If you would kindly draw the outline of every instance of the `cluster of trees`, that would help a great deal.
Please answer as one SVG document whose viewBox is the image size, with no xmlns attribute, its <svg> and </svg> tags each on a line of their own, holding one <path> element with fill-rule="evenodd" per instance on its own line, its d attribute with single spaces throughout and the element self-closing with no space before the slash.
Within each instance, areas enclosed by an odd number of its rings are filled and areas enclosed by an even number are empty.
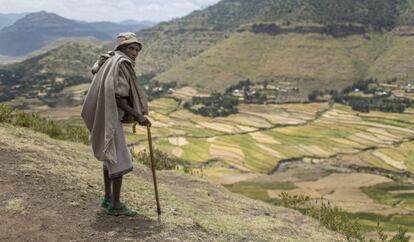
<svg viewBox="0 0 414 242">
<path fill-rule="evenodd" d="M 271 81 L 264 80 L 256 84 L 251 82 L 250 80 L 244 80 L 232 85 L 225 90 L 223 94 L 217 92 L 213 92 L 210 96 L 206 97 L 193 97 L 191 101 L 184 104 L 184 107 L 194 113 L 210 117 L 221 117 L 230 115 L 238 112 L 239 97 L 233 95 L 236 90 L 243 95 L 243 102 L 247 104 L 264 104 L 267 102 L 268 98 L 264 90 L 251 90 L 253 85 L 261 84 L 265 89 Z"/>
<path fill-rule="evenodd" d="M 398 23 L 399 10 L 398 8 L 402 1 L 390 0 L 307 0 L 313 12 L 315 20 L 325 25 L 334 25 L 346 23 L 357 23 L 366 26 L 370 26 L 376 29 L 387 28 L 392 28 Z"/>
<path fill-rule="evenodd" d="M 268 100 L 268 98 L 265 92 L 261 91 L 254 91 L 252 92 L 248 90 L 244 90 L 243 95 L 244 99 L 243 99 L 245 104 L 266 104 Z"/>
<path fill-rule="evenodd" d="M 331 90 L 323 90 L 325 91 L 316 90 L 312 91 L 308 96 L 308 100 L 311 102 L 323 102 L 328 100 L 332 100 L 337 103 L 346 103 L 347 101 L 346 93 L 344 91 L 340 91 L 333 89 L 329 89 Z"/>
<path fill-rule="evenodd" d="M 178 83 L 174 82 L 164 83 L 160 83 L 160 82 L 156 80 L 154 81 L 148 82 L 148 84 L 144 85 L 145 89 L 144 87 L 146 93 L 149 100 L 153 100 L 161 97 L 165 95 L 166 94 L 173 92 L 173 89 L 174 91 Z"/>
<path fill-rule="evenodd" d="M 48 96 L 61 91 L 66 87 L 91 82 L 91 79 L 83 76 L 67 76 L 65 77 L 55 73 L 49 73 L 33 74 L 30 79 L 24 78 L 27 74 L 23 68 L 22 69 L 10 70 L 0 70 L 0 82 L 2 85 L 2 94 L 0 94 L 0 101 L 7 101 L 19 96 L 36 97 L 38 92 L 45 92 Z M 63 81 L 58 81 L 57 82 L 58 78 L 63 78 Z"/>
<path fill-rule="evenodd" d="M 232 85 L 225 90 L 225 94 L 231 94 L 236 90 L 243 90 L 249 88 L 252 84 L 253 83 L 249 80 L 244 80 L 242 81 L 241 81 L 236 84 Z"/>
<path fill-rule="evenodd" d="M 220 117 L 227 116 L 231 114 L 234 114 L 238 112 L 238 98 L 232 96 L 227 94 L 222 94 L 217 92 L 213 92 L 210 96 L 206 97 L 193 97 L 191 101 L 184 104 L 184 108 L 185 108 L 196 114 L 199 114 L 204 116 L 213 117 Z"/>
<path fill-rule="evenodd" d="M 25 73 L 23 69 L 10 70 L 0 69 L 0 82 L 3 84 L 10 85 L 18 83 L 20 79 L 22 79 Z"/>
<path fill-rule="evenodd" d="M 378 96 L 376 93 L 382 90 L 377 80 L 371 78 L 366 80 L 359 80 L 350 86 L 346 87 L 342 91 L 332 90 L 327 90 L 323 91 L 317 90 L 312 91 L 308 96 L 309 101 L 313 102 L 322 101 L 327 101 L 323 98 L 329 95 L 330 99 L 338 103 L 344 103 L 350 105 L 354 111 L 369 112 L 372 110 L 378 110 L 384 112 L 396 112 L 401 113 L 405 111 L 405 108 L 412 106 L 413 102 L 407 98 L 398 98 L 391 96 L 391 92 L 383 92 L 387 94 Z M 352 94 L 356 91 L 367 95 L 362 95 Z M 396 80 L 390 80 L 390 84 Z"/>
<path fill-rule="evenodd" d="M 372 110 L 378 110 L 384 112 L 390 112 L 403 113 L 408 105 L 410 105 L 409 99 L 403 98 L 386 99 L 379 97 L 373 97 L 373 98 L 357 96 L 348 96 L 348 102 L 352 109 L 356 111 L 363 112 L 369 112 Z"/>
<path fill-rule="evenodd" d="M 243 80 L 236 84 L 229 87 L 225 90 L 225 94 L 230 95 L 232 95 L 235 90 L 238 90 L 243 93 L 243 102 L 246 104 L 266 104 L 268 100 L 268 97 L 266 93 L 267 86 L 269 85 L 271 81 L 267 80 L 260 81 L 256 83 L 254 83 L 249 80 Z M 264 89 L 259 89 L 257 88 L 253 90 L 253 85 L 262 85 Z"/>
<path fill-rule="evenodd" d="M 345 94 L 347 94 L 355 90 L 360 90 L 358 91 L 365 93 L 363 94 L 368 94 L 373 93 L 377 90 L 376 87 L 378 86 L 378 82 L 376 79 L 370 78 L 371 79 L 363 80 L 359 80 L 352 84 L 352 85 L 345 88 L 344 88 L 342 92 Z M 370 84 L 376 84 L 374 88 L 370 87 Z"/>
<path fill-rule="evenodd" d="M 65 86 L 71 86 L 80 84 L 87 83 L 91 82 L 91 79 L 86 77 L 80 76 L 70 76 L 72 77 L 68 77 L 64 79 Z"/>
</svg>

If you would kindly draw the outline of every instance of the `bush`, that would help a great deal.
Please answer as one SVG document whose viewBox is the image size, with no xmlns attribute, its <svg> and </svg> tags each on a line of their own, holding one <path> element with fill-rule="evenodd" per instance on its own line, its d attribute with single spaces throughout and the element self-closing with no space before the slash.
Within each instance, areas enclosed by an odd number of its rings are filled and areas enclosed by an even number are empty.
<svg viewBox="0 0 414 242">
<path fill-rule="evenodd" d="M 185 103 L 183 106 L 193 113 L 198 114 L 203 116 L 214 117 L 224 117 L 238 112 L 237 105 L 238 107 L 238 98 L 234 97 L 229 94 L 222 94 L 217 92 L 213 92 L 210 96 L 206 97 L 197 97 L 199 96 L 192 97 L 192 99 L 189 103 Z"/>
<path fill-rule="evenodd" d="M 310 102 L 314 102 L 317 101 L 319 97 L 320 97 L 322 93 L 318 90 L 315 90 L 311 92 L 308 96 L 308 98 Z"/>
<path fill-rule="evenodd" d="M 189 163 L 181 159 L 173 157 L 171 157 L 166 153 L 158 149 L 154 149 L 154 155 L 155 169 L 158 170 L 174 170 L 179 165 L 184 166 L 185 169 Z M 149 167 L 151 167 L 151 162 L 150 155 L 149 151 L 145 150 L 143 150 L 136 154 L 132 152 L 133 156 L 141 163 Z"/>
<path fill-rule="evenodd" d="M 47 134 L 51 137 L 53 138 L 64 139 L 64 133 L 62 129 L 53 121 L 45 120 L 47 119 L 42 118 L 35 114 L 29 114 L 22 111 L 18 110 L 13 118 L 12 123 L 13 125 L 25 127 L 33 129 L 33 130 Z"/>
<path fill-rule="evenodd" d="M 286 192 L 282 192 L 275 204 L 276 205 L 291 208 L 299 211 L 305 215 L 315 218 L 323 225 L 329 229 L 345 235 L 348 241 L 366 241 L 363 235 L 362 227 L 357 220 L 352 220 L 344 211 L 337 207 L 333 206 L 328 202 L 324 202 L 314 205 L 311 204 L 311 200 L 309 196 L 299 195 L 290 195 Z M 381 242 L 409 242 L 410 237 L 405 235 L 407 231 L 399 227 L 396 235 L 388 240 L 388 236 L 385 235 L 378 221 L 377 228 L 377 233 Z M 371 242 L 376 242 L 373 240 L 368 240 Z"/>
<path fill-rule="evenodd" d="M 383 242 L 408 242 L 410 241 L 410 237 L 405 235 L 407 231 L 403 229 L 400 227 L 398 227 L 398 231 L 397 231 L 396 235 L 389 239 L 388 238 L 388 237 L 384 232 L 383 228 L 381 227 L 379 222 L 377 222 L 377 233 L 380 240 L 378 241 Z M 374 240 L 370 240 L 369 242 L 375 242 Z"/>
<path fill-rule="evenodd" d="M 351 221 L 351 219 L 345 215 L 346 214 L 337 207 L 333 207 L 328 203 L 323 203 L 319 206 L 314 205 L 310 204 L 310 197 L 302 195 L 290 195 L 284 191 L 279 197 L 279 201 L 276 202 L 276 205 L 282 206 L 298 210 L 304 214 L 308 216 L 312 217 L 316 219 L 323 225 L 329 229 L 341 233 L 345 235 L 349 241 L 364 241 L 360 224 L 356 221 Z"/>
<path fill-rule="evenodd" d="M 14 124 L 12 125 L 26 127 L 35 130 L 35 131 L 44 133 L 48 135 L 52 138 L 64 140 L 68 140 L 76 142 L 81 142 L 85 144 L 89 144 L 89 134 L 88 130 L 84 127 L 67 127 L 67 128 L 59 126 L 56 122 L 42 118 L 35 114 L 27 113 L 23 111 L 15 109 L 7 105 L 1 104 L 0 107 L 0 122 Z"/>
<path fill-rule="evenodd" d="M 81 142 L 79 143 L 89 144 L 89 131 L 84 127 L 68 127 L 67 130 L 67 136 L 68 140 L 75 142 Z"/>
<path fill-rule="evenodd" d="M 0 104 L 0 122 L 7 122 L 7 123 L 11 122 L 12 118 L 12 112 L 15 110 L 9 106 L 4 104 Z"/>
</svg>

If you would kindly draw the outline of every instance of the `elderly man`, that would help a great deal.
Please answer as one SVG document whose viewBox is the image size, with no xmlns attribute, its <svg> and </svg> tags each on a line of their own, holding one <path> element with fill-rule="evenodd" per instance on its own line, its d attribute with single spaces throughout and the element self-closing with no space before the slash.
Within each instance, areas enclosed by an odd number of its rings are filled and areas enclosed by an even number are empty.
<svg viewBox="0 0 414 242">
<path fill-rule="evenodd" d="M 136 212 L 130 210 L 124 204 L 120 202 L 120 194 L 122 183 L 122 176 L 133 170 L 132 161 L 132 157 L 125 140 L 122 123 L 128 123 L 137 122 L 143 126 L 151 125 L 149 120 L 143 115 L 148 114 L 148 108 L 146 96 L 142 88 L 139 84 L 134 69 L 135 60 L 142 48 L 142 44 L 137 39 L 134 33 L 120 33 L 117 38 L 114 50 L 100 57 L 93 67 L 92 72 L 94 75 L 93 81 L 85 98 L 81 115 L 86 125 L 90 132 L 90 142 L 92 146 L 95 157 L 99 160 L 103 161 L 103 173 L 104 179 L 105 195 L 101 202 L 101 206 L 105 208 L 108 214 L 118 216 L 118 215 L 135 216 Z"/>
</svg>

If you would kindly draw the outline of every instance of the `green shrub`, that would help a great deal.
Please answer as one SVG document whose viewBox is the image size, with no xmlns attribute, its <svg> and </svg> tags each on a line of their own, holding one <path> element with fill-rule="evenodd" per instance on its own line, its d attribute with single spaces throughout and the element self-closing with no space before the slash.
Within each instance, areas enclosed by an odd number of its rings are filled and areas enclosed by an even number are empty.
<svg viewBox="0 0 414 242">
<path fill-rule="evenodd" d="M 307 210 L 306 214 L 318 220 L 326 227 L 331 230 L 344 234 L 349 241 L 363 241 L 364 237 L 362 232 L 362 228 L 358 221 L 359 220 L 353 220 L 346 215 L 340 208 L 331 206 L 329 203 L 323 203 L 319 206 L 316 206 L 312 208 Z"/>
<path fill-rule="evenodd" d="M 29 114 L 22 111 L 18 110 L 12 120 L 12 124 L 17 126 L 21 126 L 33 129 L 33 130 L 47 134 L 51 137 L 53 138 L 60 139 L 65 139 L 63 129 L 60 127 L 53 121 L 48 120 L 44 118 L 42 118 L 35 114 Z"/>
<path fill-rule="evenodd" d="M 85 144 L 89 144 L 89 134 L 88 130 L 84 127 L 68 127 L 66 128 L 59 125 L 54 121 L 48 120 L 39 116 L 35 114 L 27 113 L 23 111 L 15 109 L 7 105 L 1 104 L 0 107 L 0 122 L 10 123 L 16 126 L 20 126 L 29 128 L 34 130 L 38 132 L 44 133 L 48 135 L 52 138 L 64 140 L 68 140 L 76 142 L 81 142 Z"/>
<path fill-rule="evenodd" d="M 348 241 L 367 241 L 363 235 L 362 227 L 357 220 L 355 220 L 350 217 L 341 209 L 332 205 L 328 202 L 322 202 L 319 204 L 312 204 L 309 196 L 299 195 L 290 195 L 284 191 L 275 203 L 275 205 L 291 208 L 297 210 L 306 215 L 315 218 L 323 225 L 329 229 L 345 235 Z M 399 227 L 396 235 L 389 239 L 385 234 L 383 229 L 378 221 L 377 228 L 377 233 L 381 242 L 409 242 L 410 237 L 405 235 L 407 231 Z M 376 241 L 371 239 L 370 242 L 374 242 Z"/>
<path fill-rule="evenodd" d="M 12 118 L 12 113 L 14 110 L 13 108 L 8 105 L 2 104 L 0 104 L 0 122 L 7 122 L 7 123 L 11 122 Z"/>
<path fill-rule="evenodd" d="M 31 123 L 31 121 L 30 117 L 27 113 L 17 110 L 19 111 L 16 111 L 14 118 L 13 116 L 12 124 L 17 126 L 30 127 Z"/>
<path fill-rule="evenodd" d="M 184 166 L 184 169 L 186 169 L 188 164 L 189 163 L 181 159 L 173 157 L 171 157 L 166 153 L 158 149 L 154 149 L 154 161 L 156 170 L 174 170 L 179 165 Z M 144 150 L 136 154 L 132 152 L 133 156 L 137 159 L 137 161 L 149 167 L 151 167 L 151 162 L 150 155 L 149 151 L 145 150 Z"/>
<path fill-rule="evenodd" d="M 380 226 L 380 222 L 378 220 L 377 225 L 377 232 L 379 239 L 380 242 L 408 242 L 410 241 L 410 237 L 405 235 L 407 231 L 403 229 L 400 227 L 398 227 L 398 231 L 397 232 L 392 238 L 388 239 L 389 237 L 384 233 L 384 229 Z M 376 242 L 376 241 L 371 239 L 370 242 Z"/>
<path fill-rule="evenodd" d="M 323 225 L 329 229 L 333 230 L 345 235 L 349 241 L 363 241 L 364 239 L 362 232 L 361 226 L 357 221 L 353 221 L 340 209 L 336 207 L 331 206 L 329 202 L 327 203 L 322 202 L 320 205 L 313 205 L 309 202 L 311 200 L 309 196 L 299 195 L 290 195 L 284 191 L 279 197 L 279 201 L 276 202 L 276 205 L 282 206 L 290 208 L 301 211 L 305 215 L 312 217 L 316 219 Z"/>
<path fill-rule="evenodd" d="M 89 131 L 84 127 L 68 127 L 66 131 L 68 141 L 69 140 L 75 142 L 80 142 L 85 144 L 89 144 Z"/>
<path fill-rule="evenodd" d="M 310 197 L 309 196 L 299 195 L 289 195 L 288 193 L 284 192 L 282 192 L 279 196 L 280 201 L 276 202 L 276 205 L 291 208 L 296 210 L 298 209 L 306 204 L 310 201 Z"/>
<path fill-rule="evenodd" d="M 47 134 L 52 138 L 59 139 L 65 139 L 64 129 L 63 131 L 55 122 L 46 120 L 46 126 L 44 132 L 43 130 L 39 130 L 37 131 L 43 132 Z M 42 128 L 44 127 L 40 126 L 41 129 L 44 129 Z"/>
</svg>

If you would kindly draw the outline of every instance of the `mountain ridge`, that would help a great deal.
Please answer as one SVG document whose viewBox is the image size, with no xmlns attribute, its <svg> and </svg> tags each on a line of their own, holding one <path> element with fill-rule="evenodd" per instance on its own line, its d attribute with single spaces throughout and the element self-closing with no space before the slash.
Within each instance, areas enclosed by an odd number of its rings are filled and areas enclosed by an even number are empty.
<svg viewBox="0 0 414 242">
<path fill-rule="evenodd" d="M 389 31 L 397 26 L 413 25 L 414 21 L 410 16 L 414 12 L 413 3 L 408 0 L 400 0 L 397 5 L 391 0 L 377 0 L 373 2 L 363 0 L 331 1 L 308 0 L 304 1 L 261 0 L 253 2 L 245 0 L 224 0 L 202 10 L 198 10 L 182 18 L 158 24 L 152 28 L 136 33 L 146 45 L 138 61 L 140 73 L 146 74 L 150 73 L 159 74 L 182 62 L 198 55 L 228 37 L 230 33 L 237 31 L 241 26 L 246 24 L 275 23 L 279 25 L 309 24 L 314 23 L 323 25 L 333 29 L 340 27 L 345 28 L 349 26 L 358 26 L 366 31 Z M 355 6 L 359 6 L 362 10 L 358 12 Z"/>
<path fill-rule="evenodd" d="M 11 25 L 0 30 L 0 54 L 14 56 L 24 55 L 30 52 L 38 50 L 43 47 L 52 42 L 62 38 L 79 37 L 92 37 L 104 41 L 113 40 L 119 32 L 127 32 L 135 31 L 152 26 L 152 22 L 135 22 L 115 23 L 107 21 L 97 22 L 86 22 L 74 20 L 62 17 L 54 13 L 44 11 L 31 13 L 18 20 Z"/>
<path fill-rule="evenodd" d="M 0 30 L 4 28 L 5 27 L 12 25 L 14 22 L 23 17 L 28 13 L 0 13 Z"/>
<path fill-rule="evenodd" d="M 410 64 L 413 60 L 410 53 L 414 51 L 411 44 L 414 40 L 413 35 L 410 34 L 414 28 L 396 29 L 390 32 L 383 33 L 367 32 L 363 28 L 346 26 L 342 29 L 331 30 L 323 26 L 280 26 L 273 24 L 260 24 L 251 26 L 245 26 L 236 33 L 231 34 L 228 38 L 195 57 L 189 59 L 156 76 L 154 79 L 164 82 L 176 82 L 180 85 L 190 85 L 209 92 L 214 90 L 223 91 L 228 87 L 244 80 L 258 81 L 269 80 L 280 82 L 290 82 L 302 90 L 305 97 L 311 92 L 320 88 L 340 90 L 358 80 L 363 79 L 375 78 L 381 81 L 387 81 L 395 78 L 405 81 L 409 81 L 409 76 L 414 75 Z"/>
</svg>

